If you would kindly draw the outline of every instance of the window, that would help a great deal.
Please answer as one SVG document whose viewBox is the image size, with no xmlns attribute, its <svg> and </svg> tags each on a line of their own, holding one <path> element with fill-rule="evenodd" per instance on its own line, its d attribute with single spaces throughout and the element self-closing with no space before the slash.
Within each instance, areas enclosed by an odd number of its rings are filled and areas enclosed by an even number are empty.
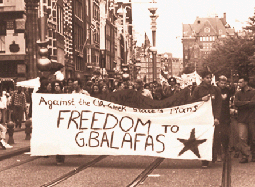
<svg viewBox="0 0 255 187">
<path fill-rule="evenodd" d="M 215 37 L 214 36 L 210 36 L 210 41 L 215 41 Z"/>
<path fill-rule="evenodd" d="M 86 0 L 86 14 L 88 17 L 89 13 L 89 0 Z"/>
<path fill-rule="evenodd" d="M 87 51 L 87 63 L 91 63 L 91 54 L 90 56 L 91 52 L 91 49 L 88 48 Z"/>
<path fill-rule="evenodd" d="M 13 30 L 14 28 L 14 21 L 7 21 L 6 29 L 9 30 Z"/>
<path fill-rule="evenodd" d="M 106 55 L 106 69 L 110 69 L 111 68 L 110 65 L 111 64 L 110 60 L 111 60 L 109 55 Z"/>
<path fill-rule="evenodd" d="M 82 58 L 76 57 L 75 60 L 75 69 L 79 71 L 82 71 L 83 69 Z"/>
<path fill-rule="evenodd" d="M 89 41 L 90 40 L 91 34 L 91 30 L 89 24 L 87 22 L 86 26 L 87 30 L 86 35 L 88 36 L 86 37 Z"/>
<path fill-rule="evenodd" d="M 6 35 L 6 22 L 0 22 L 0 35 Z"/>
<path fill-rule="evenodd" d="M 56 22 L 57 21 L 56 16 L 56 10 L 52 10 L 53 22 Z"/>
<path fill-rule="evenodd" d="M 53 49 L 53 56 L 57 56 L 57 49 Z"/>
<path fill-rule="evenodd" d="M 5 51 L 5 36 L 0 36 L 0 53 L 4 53 Z"/>
<path fill-rule="evenodd" d="M 76 16 L 81 19 L 82 19 L 82 3 L 78 1 L 74 1 L 74 9 L 75 7 L 74 12 L 75 16 Z"/>
<path fill-rule="evenodd" d="M 62 7 L 58 5 L 57 8 L 57 15 L 58 13 L 57 20 L 57 31 L 62 34 L 63 34 L 63 11 Z"/>
<path fill-rule="evenodd" d="M 110 34 L 110 26 L 108 25 L 106 25 L 106 35 L 109 36 L 110 36 L 111 32 Z"/>
<path fill-rule="evenodd" d="M 110 49 L 111 45 L 109 40 L 107 40 L 106 43 L 106 50 L 109 51 L 110 51 L 111 47 Z"/>
<path fill-rule="evenodd" d="M 210 29 L 211 28 L 207 27 L 205 28 L 204 29 L 205 34 L 206 33 L 210 33 Z"/>
</svg>

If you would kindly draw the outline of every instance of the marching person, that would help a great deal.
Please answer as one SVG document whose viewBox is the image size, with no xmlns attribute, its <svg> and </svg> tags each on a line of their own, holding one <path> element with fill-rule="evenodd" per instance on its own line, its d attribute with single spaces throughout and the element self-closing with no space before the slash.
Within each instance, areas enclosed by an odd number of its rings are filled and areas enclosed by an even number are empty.
<svg viewBox="0 0 255 187">
<path fill-rule="evenodd" d="M 255 89 L 252 88 L 248 85 L 249 79 L 248 77 L 240 77 L 238 83 L 239 89 L 241 90 L 236 92 L 234 101 L 234 105 L 238 108 L 238 118 L 237 116 L 239 135 L 239 140 L 238 147 L 242 155 L 242 160 L 241 158 L 240 163 L 248 163 L 249 153 L 250 150 L 251 152 L 252 157 L 251 161 L 255 163 L 255 109 Z M 252 140 L 250 141 L 250 148 L 249 150 L 248 139 Z M 249 136 L 248 135 L 250 134 L 250 138 L 248 138 Z"/>
<path fill-rule="evenodd" d="M 222 101 L 221 96 L 221 90 L 217 86 L 213 86 L 212 83 L 212 74 L 210 71 L 206 70 L 201 73 L 202 81 L 202 83 L 194 89 L 194 91 L 192 97 L 192 101 L 197 101 L 201 100 L 203 101 L 207 101 L 211 98 L 213 114 L 214 118 L 214 124 L 215 126 L 219 125 L 220 116 L 221 110 Z M 216 146 L 214 141 L 213 146 L 213 160 L 215 160 L 216 150 L 219 148 L 217 147 Z M 202 166 L 203 168 L 207 168 L 209 164 L 209 161 L 203 160 L 202 162 Z M 217 134 L 214 134 L 214 138 L 215 136 Z"/>
<path fill-rule="evenodd" d="M 90 95 L 87 90 L 82 89 L 82 83 L 80 79 L 76 79 L 75 81 L 74 79 L 73 86 L 74 91 L 73 89 L 72 93 L 77 93 L 84 94 L 88 96 L 90 96 Z"/>
<path fill-rule="evenodd" d="M 63 90 L 63 87 L 61 83 L 61 81 L 55 80 L 57 81 L 53 81 L 52 84 L 52 93 L 55 94 L 59 94 L 63 93 L 62 88 Z M 60 165 L 64 163 L 65 159 L 65 155 L 56 155 L 56 161 L 57 165 Z"/>
<path fill-rule="evenodd" d="M 3 149 L 12 148 L 14 147 L 6 143 L 6 139 L 7 127 L 6 129 L 5 125 L 0 124 L 0 147 L 4 148 Z"/>
<path fill-rule="evenodd" d="M 7 104 L 8 100 L 7 99 L 6 90 L 3 90 L 1 94 L 0 101 L 0 110 L 1 118 L 0 118 L 3 125 L 6 125 L 7 119 Z"/>
<path fill-rule="evenodd" d="M 64 91 L 64 93 L 72 93 L 73 89 L 73 84 L 74 80 L 72 78 L 68 78 L 70 79 L 67 79 L 66 84 L 63 89 Z"/>
<path fill-rule="evenodd" d="M 100 96 L 99 97 L 100 99 L 105 100 L 106 100 L 108 94 L 110 93 L 109 88 L 107 85 L 108 84 L 103 83 L 105 84 L 102 84 L 100 88 L 101 92 Z"/>
<path fill-rule="evenodd" d="M 135 81 L 134 85 L 134 89 L 138 92 L 142 94 L 143 96 L 153 99 L 153 98 L 152 94 L 150 90 L 144 88 L 143 81 L 138 79 L 138 80 Z"/>
<path fill-rule="evenodd" d="M 4 90 L 1 94 L 2 94 L 0 98 L 0 105 L 1 111 L 1 115 L 2 125 L 0 122 L 0 146 L 4 149 L 11 148 L 14 147 L 6 143 L 5 139 L 7 131 L 6 124 L 6 113 L 7 103 L 7 99 L 5 94 L 6 94 Z"/>
<path fill-rule="evenodd" d="M 12 97 L 13 113 L 14 120 L 16 127 L 17 129 L 17 127 L 21 128 L 22 118 L 23 120 L 23 115 L 26 110 L 26 97 L 24 93 L 23 94 L 22 89 L 19 85 L 17 88 L 17 92 L 14 92 L 14 93 Z"/>
<path fill-rule="evenodd" d="M 232 82 L 230 86 L 231 87 L 227 87 L 227 77 L 223 75 L 222 75 L 219 77 L 218 86 L 221 90 L 222 105 L 221 112 L 219 129 L 220 137 L 219 136 L 220 141 L 216 140 L 217 141 L 222 145 L 224 152 L 227 151 L 229 145 L 230 135 L 230 99 L 235 93 L 235 88 Z M 221 161 L 223 155 L 220 155 L 220 149 L 217 156 L 217 161 Z"/>
<path fill-rule="evenodd" d="M 91 97 L 100 98 L 101 94 L 101 90 L 99 89 L 99 85 L 98 84 L 94 84 L 92 87 L 91 94 L 90 95 Z"/>
</svg>

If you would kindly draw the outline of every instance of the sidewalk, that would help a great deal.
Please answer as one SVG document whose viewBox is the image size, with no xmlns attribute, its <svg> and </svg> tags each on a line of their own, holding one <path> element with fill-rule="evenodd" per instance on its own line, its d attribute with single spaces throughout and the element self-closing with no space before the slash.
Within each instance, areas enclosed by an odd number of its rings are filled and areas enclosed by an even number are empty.
<svg viewBox="0 0 255 187">
<path fill-rule="evenodd" d="M 25 140 L 26 135 L 25 132 L 25 126 L 26 125 L 22 124 L 23 127 L 21 129 L 17 128 L 13 129 L 15 130 L 13 137 L 14 141 L 14 144 L 10 144 L 14 147 L 9 149 L 3 150 L 1 147 L 0 150 L 0 161 L 16 155 L 21 154 L 24 152 L 29 152 L 30 150 L 30 140 Z M 9 136 L 7 133 L 6 138 L 6 142 L 8 142 Z"/>
</svg>

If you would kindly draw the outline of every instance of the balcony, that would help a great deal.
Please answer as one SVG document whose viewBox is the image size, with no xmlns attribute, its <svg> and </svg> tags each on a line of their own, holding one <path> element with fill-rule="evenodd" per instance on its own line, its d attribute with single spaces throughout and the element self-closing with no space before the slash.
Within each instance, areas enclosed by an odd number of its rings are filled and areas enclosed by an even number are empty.
<svg viewBox="0 0 255 187">
<path fill-rule="evenodd" d="M 17 0 L 17 4 L 16 1 L 5 2 L 4 0 L 4 4 L 1 4 L 0 7 L 0 19 L 4 20 L 8 19 L 12 19 L 23 18 L 23 15 L 25 11 L 25 6 L 23 1 Z"/>
</svg>

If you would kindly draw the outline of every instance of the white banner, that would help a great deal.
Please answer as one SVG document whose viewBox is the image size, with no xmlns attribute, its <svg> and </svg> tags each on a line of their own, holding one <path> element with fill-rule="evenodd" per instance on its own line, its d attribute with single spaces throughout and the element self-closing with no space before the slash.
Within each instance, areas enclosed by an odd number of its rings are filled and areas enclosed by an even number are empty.
<svg viewBox="0 0 255 187">
<path fill-rule="evenodd" d="M 140 109 L 127 107 L 80 94 L 43 94 L 33 93 L 32 97 L 33 101 L 33 105 L 32 122 L 33 126 L 31 142 L 31 153 L 33 156 L 54 155 L 58 154 L 65 155 L 74 155 L 78 154 L 91 155 L 144 155 L 178 159 L 191 159 L 212 160 L 212 143 L 214 130 L 211 101 L 205 102 L 198 102 L 186 105 L 163 109 Z"/>
</svg>

